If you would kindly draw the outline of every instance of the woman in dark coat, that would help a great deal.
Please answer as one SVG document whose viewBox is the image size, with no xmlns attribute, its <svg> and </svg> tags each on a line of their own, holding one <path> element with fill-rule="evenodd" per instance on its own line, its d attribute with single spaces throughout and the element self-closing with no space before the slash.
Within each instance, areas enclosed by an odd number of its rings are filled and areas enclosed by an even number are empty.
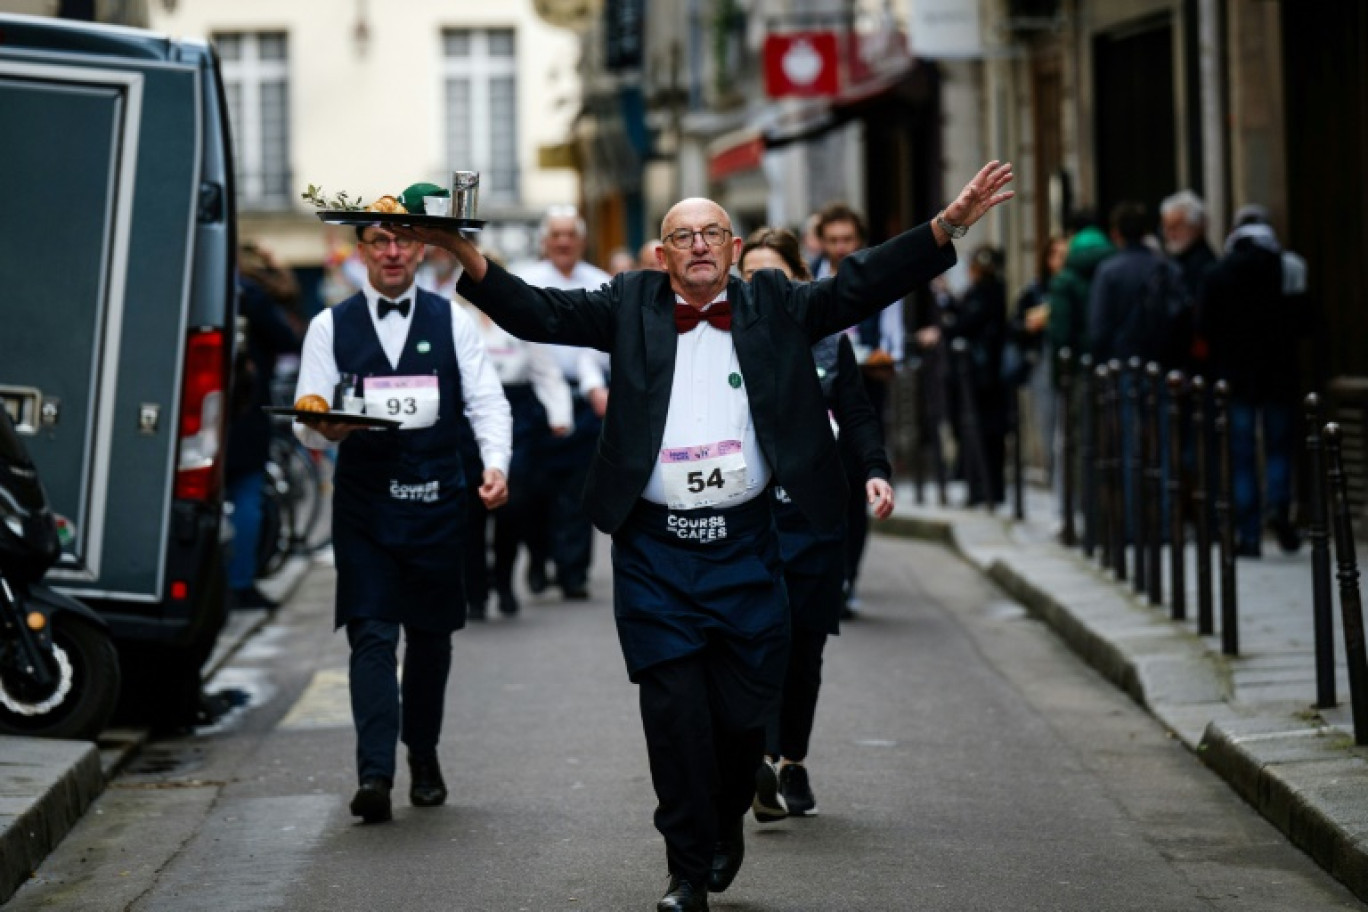
<svg viewBox="0 0 1368 912">
<path fill-rule="evenodd" d="M 844 582 L 845 526 L 831 533 L 817 532 L 779 487 L 774 488 L 774 510 L 792 619 L 792 643 L 779 716 L 767 727 L 767 758 L 757 772 L 757 793 L 752 809 L 757 821 L 770 822 L 788 816 L 812 816 L 818 812 L 805 764 L 821 681 L 822 656 L 827 637 L 838 633 Z M 864 482 L 862 491 L 851 495 L 864 497 L 880 519 L 892 512 L 891 466 L 885 451 L 880 424 L 867 394 L 848 334 L 838 333 L 819 341 L 811 351 L 846 470 Z M 759 228 L 748 237 L 738 260 L 738 269 L 747 281 L 756 270 L 776 267 L 793 279 L 810 280 L 796 236 L 784 229 Z"/>
</svg>

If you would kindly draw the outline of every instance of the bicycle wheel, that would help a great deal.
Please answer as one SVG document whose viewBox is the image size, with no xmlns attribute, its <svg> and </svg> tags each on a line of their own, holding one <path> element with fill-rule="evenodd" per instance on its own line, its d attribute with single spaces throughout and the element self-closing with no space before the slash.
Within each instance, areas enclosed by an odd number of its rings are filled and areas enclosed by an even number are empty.
<svg viewBox="0 0 1368 912">
<path fill-rule="evenodd" d="M 292 439 L 274 437 L 271 441 L 271 460 L 282 469 L 288 488 L 288 497 L 291 507 L 289 533 L 291 550 L 295 552 L 312 550 L 315 531 L 322 514 L 323 497 L 321 473 L 313 452 Z"/>
<path fill-rule="evenodd" d="M 262 493 L 262 516 L 257 555 L 257 577 L 271 577 L 282 568 L 290 555 L 292 546 L 293 507 L 290 501 L 289 484 L 284 472 L 274 461 L 268 461 L 265 467 L 265 482 Z"/>
</svg>

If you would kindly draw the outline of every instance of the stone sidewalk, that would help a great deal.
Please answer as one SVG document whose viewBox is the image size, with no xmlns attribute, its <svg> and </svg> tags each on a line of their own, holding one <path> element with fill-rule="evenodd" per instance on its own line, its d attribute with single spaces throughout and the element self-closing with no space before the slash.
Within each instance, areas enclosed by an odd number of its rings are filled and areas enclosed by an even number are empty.
<svg viewBox="0 0 1368 912">
<path fill-rule="evenodd" d="M 104 731 L 98 743 L 0 736 L 0 905 L 4 904 L 70 830 L 110 780 L 137 754 L 149 735 L 146 730 L 125 728 Z M 257 630 L 269 620 L 269 611 L 232 611 L 203 674 L 206 680 Z M 310 564 L 305 558 L 295 558 L 273 579 L 263 582 L 261 589 L 282 603 L 301 582 Z"/>
<path fill-rule="evenodd" d="M 1013 522 L 1008 512 L 934 507 L 935 492 L 927 487 L 928 505 L 916 505 L 913 488 L 902 486 L 894 516 L 877 526 L 882 532 L 944 541 L 1047 623 L 1083 658 L 1148 710 L 1298 846 L 1363 899 L 1368 900 L 1368 751 L 1354 745 L 1338 594 L 1333 580 L 1338 706 L 1317 710 L 1310 547 L 1285 556 L 1268 540 L 1261 560 L 1237 560 L 1239 657 L 1221 654 L 1219 569 L 1213 548 L 1215 635 L 1198 636 L 1196 621 L 1196 547 L 1189 543 L 1186 558 L 1187 622 L 1169 620 L 1167 561 L 1163 571 L 1164 601 L 1157 607 L 1082 554 L 1057 543 L 1058 511 L 1047 491 L 1027 491 L 1024 522 Z M 952 486 L 949 503 L 962 503 L 963 495 Z"/>
</svg>

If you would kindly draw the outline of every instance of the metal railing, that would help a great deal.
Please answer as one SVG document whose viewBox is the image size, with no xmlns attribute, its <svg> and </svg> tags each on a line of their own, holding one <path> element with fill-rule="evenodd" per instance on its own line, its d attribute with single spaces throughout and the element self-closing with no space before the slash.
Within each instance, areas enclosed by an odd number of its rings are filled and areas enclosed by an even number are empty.
<svg viewBox="0 0 1368 912">
<path fill-rule="evenodd" d="M 1236 514 L 1232 452 L 1233 411 L 1229 384 L 1134 360 L 1096 365 L 1065 350 L 1059 357 L 1059 543 L 1080 552 L 1154 608 L 1167 604 L 1169 618 L 1182 623 L 1188 619 L 1188 569 L 1194 570 L 1197 634 L 1218 637 L 1224 655 L 1240 655 Z M 1368 744 L 1368 663 L 1354 538 L 1358 490 L 1345 472 L 1344 428 L 1335 420 L 1323 424 L 1322 397 L 1314 394 L 1305 398 L 1306 515 L 1302 517 L 1310 545 L 1316 673 L 1316 707 L 1336 706 L 1330 549 L 1333 544 L 1356 744 Z M 959 465 L 972 491 L 989 489 L 979 423 L 969 382 L 966 350 L 962 342 L 919 360 L 900 396 L 895 423 L 908 422 L 915 428 L 912 464 L 917 503 L 925 503 L 922 487 L 933 479 L 942 506 L 947 505 L 946 466 L 938 425 L 948 414 L 927 415 L 945 407 L 951 383 L 958 394 Z M 1013 443 L 1014 518 L 1022 519 L 1021 490 L 1025 484 L 1018 440 Z M 1010 408 L 1008 433 L 1021 437 L 1020 408 Z M 1367 418 L 1354 434 L 1368 434 Z M 1167 588 L 1162 569 L 1167 552 Z"/>
</svg>

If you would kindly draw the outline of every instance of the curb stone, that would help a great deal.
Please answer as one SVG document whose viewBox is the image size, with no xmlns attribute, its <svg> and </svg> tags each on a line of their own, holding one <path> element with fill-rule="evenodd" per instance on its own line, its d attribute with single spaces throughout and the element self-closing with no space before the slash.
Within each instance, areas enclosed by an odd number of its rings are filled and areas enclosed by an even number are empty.
<svg viewBox="0 0 1368 912">
<path fill-rule="evenodd" d="M 48 741 L 0 736 L 0 811 L 0 902 L 6 901 L 32 874 L 41 862 L 75 824 L 104 787 L 104 775 L 98 750 L 92 742 Z"/>
</svg>

